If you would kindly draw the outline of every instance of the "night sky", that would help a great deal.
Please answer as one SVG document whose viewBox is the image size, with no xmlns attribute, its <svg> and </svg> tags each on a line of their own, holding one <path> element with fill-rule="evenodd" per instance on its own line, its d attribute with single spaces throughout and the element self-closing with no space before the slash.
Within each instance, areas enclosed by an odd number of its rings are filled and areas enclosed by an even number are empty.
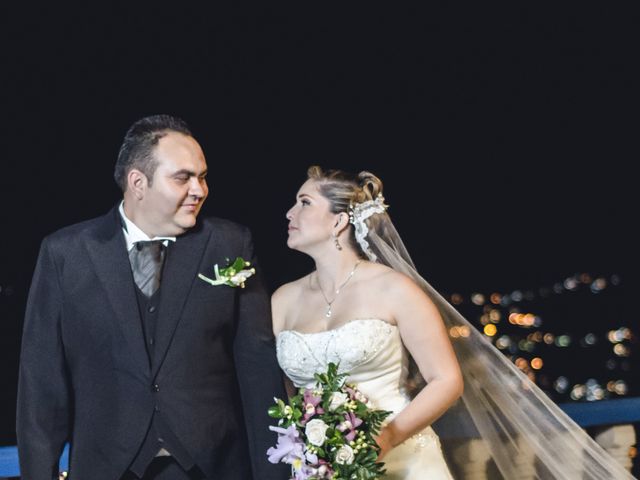
<svg viewBox="0 0 640 480">
<path fill-rule="evenodd" d="M 105 213 L 121 196 L 111 177 L 120 142 L 130 124 L 147 114 L 168 113 L 185 118 L 203 147 L 209 164 L 211 193 L 202 213 L 238 220 L 253 229 L 262 268 L 271 288 L 304 274 L 312 267 L 308 259 L 286 248 L 286 214 L 310 164 L 356 171 L 368 169 L 382 178 L 391 216 L 423 275 L 442 292 L 507 291 L 550 284 L 579 272 L 607 275 L 620 274 L 627 286 L 637 283 L 635 261 L 636 180 L 631 173 L 638 158 L 638 17 L 617 2 L 511 5 L 471 5 L 387 6 L 317 3 L 273 6 L 225 5 L 203 7 L 177 4 L 167 10 L 158 3 L 70 7 L 49 1 L 43 5 L 3 6 L 0 15 L 0 51 L 2 243 L 0 250 L 0 304 L 2 336 L 2 373 L 6 390 L 1 440 L 13 443 L 13 406 L 19 339 L 26 295 L 41 238 L 57 228 Z"/>
</svg>

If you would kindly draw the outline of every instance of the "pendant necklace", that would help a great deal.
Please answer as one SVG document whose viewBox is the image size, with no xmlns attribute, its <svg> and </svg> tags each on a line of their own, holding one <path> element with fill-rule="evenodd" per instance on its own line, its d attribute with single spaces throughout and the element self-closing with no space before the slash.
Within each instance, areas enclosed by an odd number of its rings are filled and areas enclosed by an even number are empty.
<svg viewBox="0 0 640 480">
<path fill-rule="evenodd" d="M 327 305 L 327 309 L 325 313 L 325 317 L 330 318 L 332 315 L 332 304 L 334 303 L 341 291 L 353 276 L 358 266 L 362 260 L 358 260 L 349 274 L 347 278 L 335 291 L 335 295 L 333 300 L 329 301 L 323 291 L 316 274 L 316 280 L 320 291 Z"/>
</svg>

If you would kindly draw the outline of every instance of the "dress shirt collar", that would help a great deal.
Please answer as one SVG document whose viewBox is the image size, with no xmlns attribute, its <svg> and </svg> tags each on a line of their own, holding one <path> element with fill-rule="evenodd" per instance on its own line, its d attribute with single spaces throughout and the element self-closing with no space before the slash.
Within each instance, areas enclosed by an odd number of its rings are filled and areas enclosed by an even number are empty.
<svg viewBox="0 0 640 480">
<path fill-rule="evenodd" d="M 167 246 L 170 241 L 175 242 L 177 237 L 158 236 L 151 238 L 146 234 L 128 218 L 125 214 L 123 205 L 125 201 L 121 201 L 119 208 L 119 212 L 123 221 L 123 231 L 127 247 L 127 251 L 130 251 L 135 243 L 140 241 L 159 240 L 164 240 L 163 244 Z"/>
</svg>

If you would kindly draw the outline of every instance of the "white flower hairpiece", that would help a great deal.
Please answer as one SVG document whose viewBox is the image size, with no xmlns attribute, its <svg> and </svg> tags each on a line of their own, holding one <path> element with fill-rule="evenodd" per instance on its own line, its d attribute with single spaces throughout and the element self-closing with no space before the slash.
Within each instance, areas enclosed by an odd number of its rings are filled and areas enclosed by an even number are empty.
<svg viewBox="0 0 640 480">
<path fill-rule="evenodd" d="M 355 204 L 350 204 L 349 211 L 350 223 L 354 225 L 355 229 L 355 236 L 358 243 L 364 252 L 371 261 L 375 262 L 377 257 L 370 248 L 366 238 L 369 232 L 369 230 L 365 220 L 375 214 L 384 213 L 389 206 L 384 203 L 385 199 L 380 193 L 375 199 Z"/>
</svg>

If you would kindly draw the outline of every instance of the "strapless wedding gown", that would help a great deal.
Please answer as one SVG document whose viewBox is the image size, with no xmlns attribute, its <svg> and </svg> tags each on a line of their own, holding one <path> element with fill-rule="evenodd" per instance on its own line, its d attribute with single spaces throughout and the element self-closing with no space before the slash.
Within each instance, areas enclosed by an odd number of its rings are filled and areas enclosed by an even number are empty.
<svg viewBox="0 0 640 480">
<path fill-rule="evenodd" d="M 361 319 L 351 321 L 336 329 L 317 333 L 302 333 L 290 330 L 281 331 L 277 338 L 277 355 L 280 366 L 296 387 L 311 387 L 315 385 L 314 374 L 325 371 L 330 362 L 339 364 L 339 371 L 350 373 L 348 381 L 357 384 L 362 393 L 368 396 L 374 407 L 394 412 L 389 418 L 401 411 L 410 402 L 403 388 L 407 373 L 408 359 L 397 327 L 379 319 Z M 426 479 L 433 480 L 452 479 L 442 453 L 439 440 L 433 429 L 429 427 L 396 447 L 383 459 L 387 473 L 384 478 L 389 480 L 412 479 L 419 480 Z"/>
</svg>

